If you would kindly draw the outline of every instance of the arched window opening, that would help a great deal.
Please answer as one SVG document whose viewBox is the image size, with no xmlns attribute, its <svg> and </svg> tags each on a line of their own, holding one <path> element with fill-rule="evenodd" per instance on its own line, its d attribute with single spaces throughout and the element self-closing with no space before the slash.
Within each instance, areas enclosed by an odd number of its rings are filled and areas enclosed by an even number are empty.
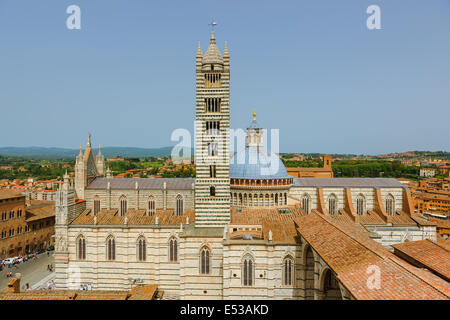
<svg viewBox="0 0 450 320">
<path fill-rule="evenodd" d="M 292 257 L 290 256 L 289 256 L 285 258 L 283 264 L 283 285 L 286 286 L 291 286 L 293 285 L 294 261 Z"/>
<path fill-rule="evenodd" d="M 127 210 L 127 200 L 125 196 L 123 196 L 121 197 L 119 202 L 120 202 L 119 214 L 120 216 L 124 216 Z"/>
<path fill-rule="evenodd" d="M 309 213 L 311 212 L 311 200 L 309 195 L 308 194 L 304 194 L 302 198 L 302 207 L 304 212 L 308 214 Z"/>
<path fill-rule="evenodd" d="M 393 196 L 391 195 L 393 194 L 389 194 L 386 198 L 386 206 L 385 204 L 386 212 L 387 214 L 393 216 L 395 212 L 395 201 Z"/>
<path fill-rule="evenodd" d="M 365 203 L 365 197 L 361 194 L 359 195 L 358 196 L 356 202 L 357 206 L 357 210 L 356 210 L 358 215 L 362 215 L 366 213 Z"/>
<path fill-rule="evenodd" d="M 114 237 L 110 236 L 107 240 L 107 260 L 111 261 L 115 260 L 115 241 Z"/>
<path fill-rule="evenodd" d="M 323 276 L 323 286 L 324 300 L 341 300 L 342 298 L 341 292 L 339 286 L 339 284 L 334 274 L 330 269 L 326 269 L 324 272 L 326 273 Z"/>
<path fill-rule="evenodd" d="M 150 196 L 148 200 L 148 214 L 149 216 L 153 216 L 155 213 L 156 209 L 155 209 L 156 207 L 155 200 L 153 196 Z"/>
<path fill-rule="evenodd" d="M 243 259 L 242 266 L 242 278 L 243 286 L 253 286 L 254 274 L 254 264 L 253 260 L 251 256 L 247 256 Z"/>
<path fill-rule="evenodd" d="M 329 196 L 328 201 L 328 210 L 330 214 L 337 214 L 337 199 L 335 195 L 333 194 Z"/>
<path fill-rule="evenodd" d="M 169 261 L 172 262 L 177 262 L 178 260 L 177 252 L 178 253 L 177 241 L 175 238 L 171 238 L 169 241 Z"/>
<path fill-rule="evenodd" d="M 146 242 L 144 237 L 140 237 L 138 240 L 137 247 L 137 255 L 138 261 L 146 261 Z"/>
<path fill-rule="evenodd" d="M 210 250 L 206 247 L 201 250 L 200 259 L 200 273 L 203 274 L 210 274 Z"/>
<path fill-rule="evenodd" d="M 210 186 L 210 195 L 211 197 L 215 197 L 216 193 L 215 187 L 214 186 Z"/>
<path fill-rule="evenodd" d="M 81 235 L 80 235 L 77 240 L 77 256 L 78 260 L 85 260 L 86 258 L 86 247 L 85 238 Z"/>
<path fill-rule="evenodd" d="M 97 215 L 100 210 L 100 200 L 97 195 L 96 197 L 95 195 L 94 202 L 94 215 Z"/>
<path fill-rule="evenodd" d="M 176 200 L 176 215 L 178 216 L 182 216 L 184 212 L 183 203 L 183 197 L 181 195 L 177 195 Z"/>
</svg>

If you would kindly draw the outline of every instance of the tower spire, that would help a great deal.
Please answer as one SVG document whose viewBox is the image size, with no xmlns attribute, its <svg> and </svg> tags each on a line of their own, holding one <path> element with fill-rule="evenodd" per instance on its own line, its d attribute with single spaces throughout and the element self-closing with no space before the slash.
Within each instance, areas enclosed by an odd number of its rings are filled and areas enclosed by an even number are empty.
<svg viewBox="0 0 450 320">
<path fill-rule="evenodd" d="M 88 137 L 88 141 L 86 146 L 89 147 L 91 147 L 91 135 L 89 132 Z"/>
<path fill-rule="evenodd" d="M 201 58 L 203 56 L 200 45 L 200 40 L 198 43 L 197 55 L 195 55 L 199 58 Z"/>
<path fill-rule="evenodd" d="M 227 42 L 225 40 L 224 53 L 224 58 L 229 58 L 229 54 L 227 46 Z"/>
</svg>

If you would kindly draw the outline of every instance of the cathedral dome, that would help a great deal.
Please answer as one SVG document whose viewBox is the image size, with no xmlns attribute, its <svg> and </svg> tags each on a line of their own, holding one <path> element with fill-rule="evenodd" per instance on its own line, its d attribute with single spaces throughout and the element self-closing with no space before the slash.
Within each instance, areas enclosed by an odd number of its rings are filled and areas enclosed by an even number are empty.
<svg viewBox="0 0 450 320">
<path fill-rule="evenodd" d="M 230 160 L 230 178 L 243 179 L 282 179 L 293 178 L 288 173 L 282 161 L 277 155 L 269 154 L 262 148 L 255 146 L 245 147 L 244 154 L 237 154 Z M 275 159 L 276 163 L 272 164 L 272 163 Z"/>
<path fill-rule="evenodd" d="M 293 177 L 288 174 L 282 161 L 276 154 L 268 153 L 264 147 L 263 149 L 263 131 L 256 121 L 256 111 L 253 112 L 253 120 L 247 129 L 246 146 L 243 152 L 235 154 L 230 163 L 230 178 L 234 179 L 290 179 Z"/>
</svg>

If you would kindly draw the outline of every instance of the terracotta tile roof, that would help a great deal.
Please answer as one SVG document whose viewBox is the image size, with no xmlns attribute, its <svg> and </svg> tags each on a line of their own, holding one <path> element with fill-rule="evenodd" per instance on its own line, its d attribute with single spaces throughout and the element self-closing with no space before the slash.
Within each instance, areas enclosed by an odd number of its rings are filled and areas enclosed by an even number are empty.
<svg viewBox="0 0 450 320">
<path fill-rule="evenodd" d="M 118 291 L 94 290 L 90 291 L 74 290 L 47 290 L 43 291 L 39 290 L 33 290 L 16 293 L 8 292 L 0 292 L 0 300 L 151 300 L 155 299 L 158 292 L 156 285 L 146 285 L 144 286 L 135 287 L 128 291 Z"/>
<path fill-rule="evenodd" d="M 13 198 L 21 197 L 25 197 L 26 196 L 22 193 L 16 191 L 10 190 L 0 190 L 0 200 L 8 199 Z"/>
<path fill-rule="evenodd" d="M 304 213 L 299 206 L 286 206 L 285 208 L 289 209 L 289 213 L 282 213 L 276 208 L 243 208 L 239 213 L 236 207 L 232 207 L 231 212 L 231 218 L 230 227 L 242 225 L 258 225 L 262 227 L 262 230 L 258 232 L 255 231 L 235 231 L 230 234 L 230 239 L 240 238 L 245 234 L 249 234 L 253 235 L 252 232 L 260 239 L 262 237 L 266 242 L 269 238 L 269 231 L 272 230 L 272 238 L 273 242 L 277 242 L 296 243 L 297 239 L 297 234 L 295 226 L 293 222 L 295 218 L 301 217 Z"/>
<path fill-rule="evenodd" d="M 394 249 L 394 253 L 402 258 L 406 256 L 409 263 L 412 259 L 414 265 L 420 267 L 424 267 L 437 274 L 446 280 L 450 282 L 450 252 L 446 248 L 434 243 L 431 240 L 427 239 L 418 241 L 401 243 L 393 245 Z"/>
<path fill-rule="evenodd" d="M 158 292 L 157 287 L 157 285 L 148 285 L 146 286 L 137 286 L 132 288 L 130 292 L 131 296 L 130 296 L 129 300 L 154 300 Z"/>
<path fill-rule="evenodd" d="M 356 299 L 374 299 L 378 300 L 401 299 L 407 300 L 422 299 L 450 299 L 450 285 L 440 278 L 407 264 L 386 249 L 380 244 L 372 240 L 355 226 L 335 222 L 328 217 L 312 212 L 311 214 L 295 219 L 298 232 L 336 273 L 339 280 Z M 367 271 L 369 266 L 376 266 L 380 268 L 381 284 L 380 289 L 369 289 L 367 283 L 369 275 Z"/>
<path fill-rule="evenodd" d="M 127 225 L 152 225 L 156 224 L 156 217 L 158 217 L 158 225 L 180 225 L 181 223 L 186 224 L 187 216 L 190 223 L 195 221 L 195 215 L 193 210 L 184 210 L 184 215 L 175 217 L 173 209 L 161 210 L 163 209 L 157 209 L 154 216 L 146 216 L 146 210 L 142 209 L 137 210 L 135 209 L 129 209 L 124 216 L 118 216 L 118 209 L 113 209 L 109 210 L 103 209 L 97 213 L 97 225 L 124 225 L 125 217 L 128 217 Z M 72 221 L 71 225 L 94 225 L 94 216 L 89 208 L 79 215 Z"/>
<path fill-rule="evenodd" d="M 38 205 L 34 205 L 26 209 L 26 221 L 29 222 L 47 218 L 54 217 L 55 217 L 55 207 L 54 203 L 52 204 L 46 204 L 45 203 Z"/>
<path fill-rule="evenodd" d="M 436 224 L 438 228 L 450 229 L 450 220 L 445 220 L 432 218 L 428 218 L 428 220 Z"/>
<path fill-rule="evenodd" d="M 446 249 L 450 251 L 450 240 L 447 239 L 447 240 L 439 238 L 437 238 L 437 244 Z"/>
</svg>

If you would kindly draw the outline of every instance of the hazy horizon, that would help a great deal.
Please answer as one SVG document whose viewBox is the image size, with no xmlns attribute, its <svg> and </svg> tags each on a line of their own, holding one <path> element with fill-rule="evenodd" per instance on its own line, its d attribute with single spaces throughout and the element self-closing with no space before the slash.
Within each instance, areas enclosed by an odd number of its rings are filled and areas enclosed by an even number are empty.
<svg viewBox="0 0 450 320">
<path fill-rule="evenodd" d="M 85 146 L 88 132 L 93 134 L 93 145 L 145 148 L 161 148 L 176 144 L 170 141 L 172 130 L 185 127 L 192 133 L 195 114 L 195 55 L 199 40 L 204 53 L 208 45 L 210 33 L 209 23 L 214 19 L 218 24 L 215 31 L 218 47 L 222 52 L 226 40 L 231 58 L 231 128 L 245 128 L 251 122 L 251 113 L 256 109 L 258 122 L 262 127 L 280 129 L 280 153 L 381 154 L 419 150 L 450 150 L 450 88 L 450 2 L 446 0 L 377 2 L 367 0 L 337 1 L 257 1 L 235 2 L 214 1 L 194 3 L 179 0 L 163 1 L 97 1 L 93 2 L 58 0 L 36 3 L 28 1 L 5 0 L 0 3 L 0 59 L 3 63 L 0 78 L 0 105 L 4 119 L 0 146 L 21 147 L 38 146 L 77 149 L 81 143 Z M 81 30 L 66 29 L 67 7 L 73 3 L 81 7 Z M 381 9 L 381 30 L 367 30 L 367 6 L 377 4 Z"/>
</svg>

